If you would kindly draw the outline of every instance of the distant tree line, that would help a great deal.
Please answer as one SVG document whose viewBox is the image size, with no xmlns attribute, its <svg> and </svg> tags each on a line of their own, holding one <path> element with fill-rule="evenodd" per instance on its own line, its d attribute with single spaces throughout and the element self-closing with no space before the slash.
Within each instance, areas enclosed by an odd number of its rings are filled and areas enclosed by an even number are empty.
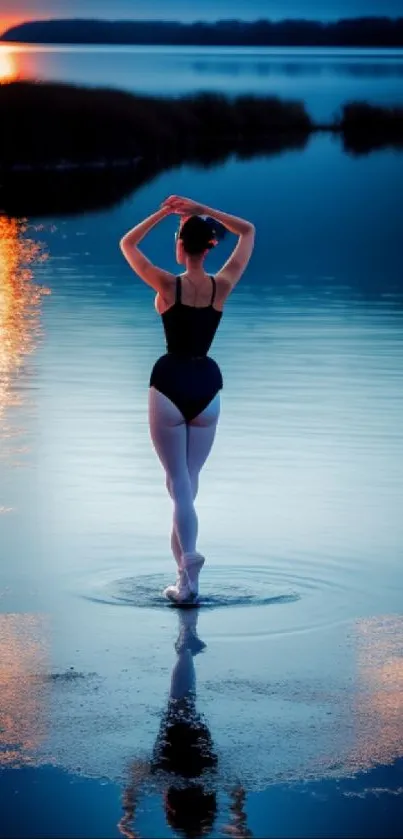
<svg viewBox="0 0 403 839">
<path fill-rule="evenodd" d="M 8 41 L 47 43 L 63 43 L 155 45 L 252 46 L 373 47 L 403 47 L 403 17 L 393 19 L 386 17 L 362 17 L 353 19 L 344 19 L 334 22 L 320 22 L 298 19 L 275 22 L 263 19 L 252 22 L 236 20 L 223 20 L 212 23 L 200 22 L 189 24 L 167 21 L 114 21 L 71 19 L 27 22 L 11 28 L 4 33 L 1 40 Z"/>
</svg>

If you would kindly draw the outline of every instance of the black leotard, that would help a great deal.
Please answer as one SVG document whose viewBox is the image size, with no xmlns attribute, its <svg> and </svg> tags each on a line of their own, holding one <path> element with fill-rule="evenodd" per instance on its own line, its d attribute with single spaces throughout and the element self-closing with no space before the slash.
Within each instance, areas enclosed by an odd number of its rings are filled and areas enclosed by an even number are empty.
<svg viewBox="0 0 403 839">
<path fill-rule="evenodd" d="M 169 398 L 181 412 L 188 423 L 202 412 L 223 386 L 223 381 L 220 369 L 217 363 L 207 355 L 223 313 L 213 307 L 216 290 L 215 278 L 211 277 L 213 288 L 210 305 L 203 307 L 194 307 L 181 302 L 181 278 L 177 276 L 175 303 L 161 315 L 166 339 L 167 352 L 157 360 L 152 370 L 149 384 Z"/>
</svg>

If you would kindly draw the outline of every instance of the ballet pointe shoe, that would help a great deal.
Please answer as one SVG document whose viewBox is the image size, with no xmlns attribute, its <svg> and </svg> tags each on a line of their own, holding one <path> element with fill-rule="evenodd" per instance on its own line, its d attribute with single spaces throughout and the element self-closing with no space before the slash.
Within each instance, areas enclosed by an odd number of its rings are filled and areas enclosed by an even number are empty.
<svg viewBox="0 0 403 839">
<path fill-rule="evenodd" d="M 197 598 L 199 593 L 199 589 L 198 585 L 200 572 L 205 562 L 205 557 L 196 551 L 192 553 L 184 553 L 182 557 L 182 567 L 186 572 L 188 579 L 190 588 L 194 596 Z"/>
<path fill-rule="evenodd" d="M 167 587 L 164 591 L 165 597 L 178 605 L 190 605 L 197 604 L 198 600 L 198 579 L 200 571 L 204 564 L 205 558 L 196 551 L 191 553 L 184 553 L 182 557 L 177 580 L 175 584 Z"/>
</svg>

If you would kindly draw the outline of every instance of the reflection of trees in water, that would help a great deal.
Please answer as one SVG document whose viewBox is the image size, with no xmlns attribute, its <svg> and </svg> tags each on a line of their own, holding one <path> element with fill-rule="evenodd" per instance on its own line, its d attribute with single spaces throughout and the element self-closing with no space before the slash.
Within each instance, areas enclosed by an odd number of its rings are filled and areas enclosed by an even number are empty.
<svg viewBox="0 0 403 839">
<path fill-rule="evenodd" d="M 172 672 L 170 693 L 167 709 L 163 714 L 152 756 L 149 761 L 133 761 L 129 771 L 129 781 L 123 795 L 123 816 L 118 826 L 122 835 L 130 839 L 140 839 L 140 835 L 135 829 L 136 809 L 141 792 L 147 781 L 155 783 L 162 792 L 166 820 L 168 825 L 182 836 L 194 839 L 209 835 L 213 829 L 217 813 L 216 775 L 218 766 L 218 759 L 207 723 L 196 708 L 196 680 L 193 659 L 205 646 L 197 634 L 198 609 L 180 609 L 179 613 L 180 631 L 175 645 L 177 656 Z M 245 803 L 246 799 L 245 790 L 239 785 L 230 791 L 230 819 L 223 831 L 228 835 L 242 839 L 253 836 L 246 825 Z"/>
<path fill-rule="evenodd" d="M 403 63 L 399 62 L 394 63 L 392 62 L 383 63 L 366 61 L 365 63 L 351 63 L 344 65 L 346 69 L 346 74 L 356 77 L 363 78 L 369 78 L 372 82 L 376 77 L 389 78 L 399 78 L 403 76 Z M 337 71 L 337 65 L 331 65 L 332 69 L 335 73 L 339 74 Z"/>
<path fill-rule="evenodd" d="M 320 60 L 301 62 L 291 60 L 286 63 L 272 63 L 272 69 L 275 73 L 281 70 L 281 73 L 290 76 L 322 76 L 329 75 L 341 77 L 353 77 L 373 80 L 378 77 L 387 78 L 400 78 L 403 74 L 403 63 L 398 62 L 394 63 L 369 62 L 356 61 L 347 62 L 344 60 L 337 59 L 332 60 L 325 56 L 320 56 Z"/>
<path fill-rule="evenodd" d="M 222 75 L 227 76 L 227 75 L 234 76 L 242 75 L 242 72 L 250 72 L 253 66 L 251 65 L 245 67 L 244 62 L 240 62 L 233 59 L 231 60 L 222 60 L 218 61 L 204 60 L 205 61 L 198 60 L 191 63 L 192 70 L 201 74 L 206 73 L 209 75 L 213 73 L 218 76 Z"/>
<path fill-rule="evenodd" d="M 18 216 L 23 213 L 31 218 L 37 216 L 44 217 L 58 215 L 68 216 L 113 207 L 129 196 L 148 181 L 153 179 L 161 170 L 154 164 L 140 164 L 134 168 L 124 167 L 93 171 L 82 171 L 75 169 L 64 171 L 45 171 L 4 174 L 2 178 L 1 199 L 3 209 L 11 216 Z"/>
<path fill-rule="evenodd" d="M 26 614 L 9 614 L 0 616 L 0 766 L 15 764 L 21 765 L 33 762 L 35 758 L 35 752 L 46 733 L 44 682 L 39 675 L 47 663 L 47 649 L 44 639 L 44 625 L 42 616 Z"/>
<path fill-rule="evenodd" d="M 227 137 L 219 143 L 206 141 L 197 152 L 177 155 L 172 154 L 170 162 L 161 159 L 141 160 L 131 166 L 106 168 L 95 171 L 70 170 L 62 172 L 10 173 L 2 176 L 1 198 L 2 206 L 7 213 L 14 216 L 24 214 L 31 217 L 61 215 L 72 215 L 114 207 L 146 184 L 152 182 L 159 174 L 179 168 L 183 165 L 193 165 L 207 170 L 225 163 L 233 154 L 233 138 Z M 238 139 L 236 157 L 241 160 L 263 155 L 267 156 L 294 149 L 302 149 L 308 144 L 308 137 L 304 134 L 290 138 L 286 136 L 245 136 Z"/>
<path fill-rule="evenodd" d="M 374 78 L 400 78 L 403 74 L 403 62 L 398 60 L 385 62 L 377 61 L 363 61 L 362 58 L 356 61 L 351 61 L 338 57 L 333 58 L 325 54 L 321 54 L 317 60 L 309 60 L 308 56 L 304 61 L 292 56 L 285 62 L 281 56 L 258 60 L 241 58 L 243 59 L 238 61 L 227 61 L 223 55 L 219 61 L 200 59 L 193 61 L 190 66 L 193 72 L 203 75 L 223 75 L 240 76 L 245 75 L 252 76 L 256 74 L 262 77 L 285 75 L 291 77 L 316 77 L 326 75 L 338 76 L 343 78 L 354 77 L 374 80 Z"/>
<path fill-rule="evenodd" d="M 48 289 L 34 285 L 32 266 L 49 258 L 39 243 L 25 236 L 26 226 L 24 221 L 0 216 L 0 404 L 0 437 L 4 452 L 4 442 L 14 436 L 16 432 L 11 429 L 6 420 L 7 409 L 21 406 L 25 401 L 25 388 L 19 388 L 17 384 L 22 371 L 26 377 L 24 366 L 26 359 L 36 348 L 40 333 L 40 306 L 43 295 L 50 293 Z"/>
<path fill-rule="evenodd" d="M 208 170 L 222 165 L 231 157 L 240 160 L 250 160 L 256 157 L 269 157 L 289 151 L 302 150 L 308 147 L 309 137 L 304 133 L 291 136 L 280 133 L 269 136 L 265 133 L 238 136 L 236 153 L 233 149 L 233 138 L 223 138 L 220 145 L 208 141 L 195 153 L 188 153 L 185 157 L 181 154 L 169 162 L 160 159 L 142 160 L 130 165 L 83 171 L 78 169 L 57 172 L 49 171 L 26 173 L 10 173 L 2 175 L 1 198 L 2 207 L 10 216 L 51 217 L 55 215 L 69 216 L 102 209 L 112 208 L 136 193 L 140 188 L 151 182 L 160 174 L 177 169 L 186 164 Z M 353 128 L 342 138 L 345 151 L 354 156 L 367 154 L 378 149 L 390 147 L 398 149 L 403 147 L 403 140 L 387 142 L 382 134 L 378 140 L 367 136 L 365 132 Z"/>
</svg>

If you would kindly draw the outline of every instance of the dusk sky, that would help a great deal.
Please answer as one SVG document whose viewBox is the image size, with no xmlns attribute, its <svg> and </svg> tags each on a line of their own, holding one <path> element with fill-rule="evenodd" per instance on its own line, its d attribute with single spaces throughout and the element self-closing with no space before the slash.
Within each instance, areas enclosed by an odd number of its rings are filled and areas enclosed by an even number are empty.
<svg viewBox="0 0 403 839">
<path fill-rule="evenodd" d="M 188 21 L 197 20 L 214 20 L 226 18 L 236 18 L 251 20 L 259 18 L 282 19 L 289 17 L 299 17 L 320 20 L 329 20 L 345 17 L 384 15 L 394 17 L 403 16 L 403 0 L 0 0 L 0 32 L 9 26 L 28 19 L 76 17 L 119 19 L 164 19 Z"/>
</svg>

